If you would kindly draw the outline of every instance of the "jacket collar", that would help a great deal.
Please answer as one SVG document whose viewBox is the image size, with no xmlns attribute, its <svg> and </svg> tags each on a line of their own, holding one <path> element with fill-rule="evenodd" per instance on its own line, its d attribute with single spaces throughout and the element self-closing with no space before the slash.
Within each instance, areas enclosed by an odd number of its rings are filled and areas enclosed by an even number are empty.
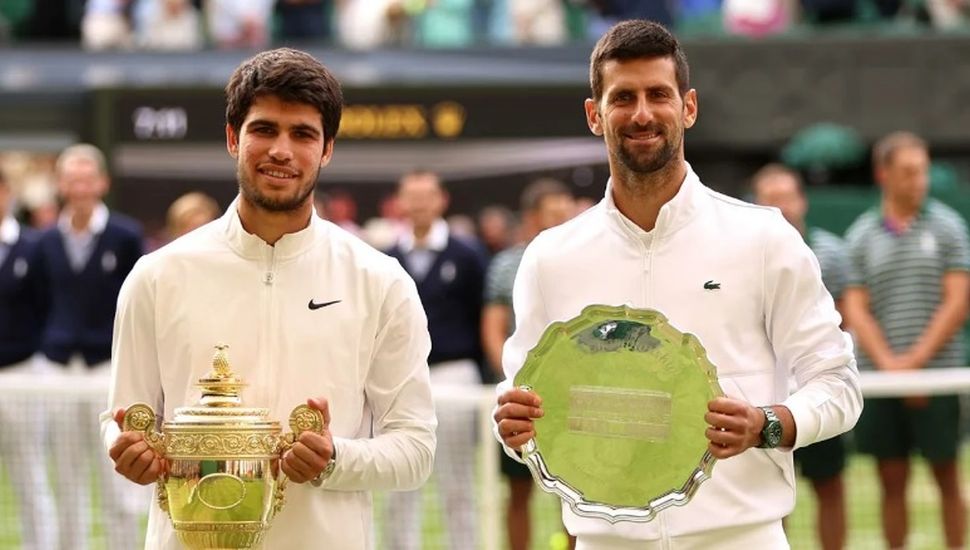
<svg viewBox="0 0 970 550">
<path fill-rule="evenodd" d="M 231 248 L 240 256 L 251 259 L 260 259 L 271 253 L 276 260 L 291 258 L 301 254 L 311 247 L 316 232 L 325 230 L 325 222 L 312 212 L 309 224 L 305 228 L 293 233 L 283 235 L 274 245 L 270 245 L 257 236 L 246 231 L 240 221 L 237 208 L 240 199 L 237 195 L 220 220 L 219 223 Z"/>
<path fill-rule="evenodd" d="M 81 232 L 77 232 L 73 229 L 71 219 L 72 214 L 69 209 L 65 209 L 60 215 L 57 222 L 57 226 L 63 235 L 78 234 L 82 234 L 97 235 L 103 232 L 108 223 L 108 219 L 110 214 L 108 209 L 104 203 L 99 203 L 94 209 L 91 215 L 87 228 Z"/>
<path fill-rule="evenodd" d="M 694 216 L 703 195 L 703 185 L 689 164 L 685 162 L 687 170 L 686 175 L 676 195 L 669 201 L 661 207 L 656 224 L 653 230 L 649 232 L 645 231 L 621 213 L 614 202 L 612 190 L 612 180 L 608 181 L 603 202 L 607 216 L 622 232 L 628 236 L 648 243 L 653 239 L 671 234 L 688 223 Z"/>
<path fill-rule="evenodd" d="M 0 223 L 0 243 L 9 246 L 13 246 L 18 241 L 20 234 L 20 226 L 12 216 L 5 216 Z"/>
<path fill-rule="evenodd" d="M 449 228 L 447 222 L 441 218 L 433 222 L 428 235 L 422 248 L 426 250 L 437 252 L 443 251 L 447 246 L 449 235 Z M 414 235 L 413 228 L 409 227 L 407 231 L 402 235 L 398 245 L 404 254 L 408 254 L 416 248 L 416 243 Z"/>
</svg>

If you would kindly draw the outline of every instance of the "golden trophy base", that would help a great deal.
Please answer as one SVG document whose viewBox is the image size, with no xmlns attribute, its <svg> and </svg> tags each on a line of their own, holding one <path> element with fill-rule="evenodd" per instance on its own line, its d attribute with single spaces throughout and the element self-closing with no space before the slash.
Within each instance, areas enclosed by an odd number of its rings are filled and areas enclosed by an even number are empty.
<svg viewBox="0 0 970 550">
<path fill-rule="evenodd" d="M 259 521 L 249 522 L 213 522 L 173 521 L 180 542 L 190 549 L 207 549 L 212 550 L 245 549 L 251 548 L 260 543 L 263 533 L 268 527 L 268 523 Z"/>
</svg>

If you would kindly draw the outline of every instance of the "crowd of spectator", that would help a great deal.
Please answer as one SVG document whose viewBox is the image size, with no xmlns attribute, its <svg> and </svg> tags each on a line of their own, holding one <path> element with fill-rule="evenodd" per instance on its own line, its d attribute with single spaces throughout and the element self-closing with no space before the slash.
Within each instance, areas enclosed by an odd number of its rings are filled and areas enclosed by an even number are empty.
<svg viewBox="0 0 970 550">
<path fill-rule="evenodd" d="M 734 34 L 762 36 L 818 26 L 884 24 L 894 28 L 931 28 L 950 30 L 970 28 L 970 0 L 431 0 L 146 0 L 10 0 L 0 3 L 0 41 L 26 42 L 77 41 L 87 50 L 116 50 L 189 51 L 204 48 L 261 48 L 273 43 L 325 44 L 355 49 L 390 47 L 459 48 L 480 45 L 519 46 L 549 46 L 596 39 L 618 20 L 642 18 L 658 21 L 685 34 Z"/>
</svg>

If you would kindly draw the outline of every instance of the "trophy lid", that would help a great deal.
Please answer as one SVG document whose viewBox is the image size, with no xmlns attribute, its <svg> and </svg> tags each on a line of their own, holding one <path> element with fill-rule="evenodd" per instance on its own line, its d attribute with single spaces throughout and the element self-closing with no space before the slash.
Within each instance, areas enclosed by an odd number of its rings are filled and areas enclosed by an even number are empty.
<svg viewBox="0 0 970 550">
<path fill-rule="evenodd" d="M 166 423 L 167 427 L 186 425 L 210 424 L 237 428 L 242 427 L 264 428 L 271 427 L 278 427 L 279 423 L 268 419 L 269 409 L 243 407 L 239 393 L 247 384 L 234 374 L 230 365 L 227 352 L 229 346 L 224 344 L 215 345 L 216 351 L 212 360 L 212 371 L 200 379 L 196 386 L 202 389 L 202 395 L 197 404 L 192 406 L 176 408 L 174 421 Z"/>
</svg>

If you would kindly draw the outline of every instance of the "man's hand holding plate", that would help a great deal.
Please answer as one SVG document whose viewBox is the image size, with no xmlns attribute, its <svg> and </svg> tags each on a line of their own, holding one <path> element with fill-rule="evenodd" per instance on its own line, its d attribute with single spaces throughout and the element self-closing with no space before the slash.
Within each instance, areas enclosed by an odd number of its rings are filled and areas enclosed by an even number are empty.
<svg viewBox="0 0 970 550">
<path fill-rule="evenodd" d="M 542 417 L 544 413 L 541 407 L 542 400 L 536 393 L 520 388 L 511 388 L 498 397 L 498 407 L 494 414 L 494 419 L 497 425 L 499 434 L 506 446 L 513 449 L 518 449 L 535 436 L 535 428 L 533 419 Z"/>
</svg>

